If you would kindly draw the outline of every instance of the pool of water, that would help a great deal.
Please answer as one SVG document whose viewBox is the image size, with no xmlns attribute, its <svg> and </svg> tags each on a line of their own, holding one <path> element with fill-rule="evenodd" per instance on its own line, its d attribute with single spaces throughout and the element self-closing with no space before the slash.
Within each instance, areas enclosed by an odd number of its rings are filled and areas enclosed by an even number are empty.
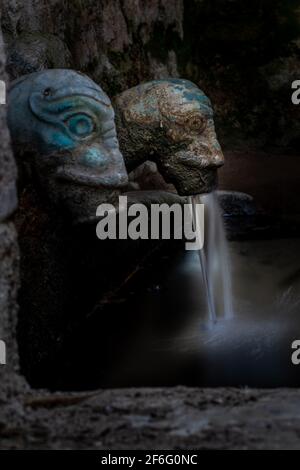
<svg viewBox="0 0 300 470">
<path fill-rule="evenodd" d="M 291 362 L 291 343 L 300 337 L 300 239 L 286 239 L 234 242 L 229 243 L 232 265 L 233 306 L 234 316 L 230 319 L 220 319 L 213 325 L 207 322 L 207 309 L 199 260 L 196 252 L 180 252 L 168 267 L 166 278 L 154 285 L 150 283 L 147 289 L 134 294 L 135 301 L 130 303 L 130 312 L 135 319 L 133 339 L 128 349 L 124 349 L 123 359 L 110 375 L 109 382 L 116 385 L 161 385 L 244 386 L 261 387 L 296 386 L 300 385 L 300 371 Z"/>
<path fill-rule="evenodd" d="M 102 387 L 159 386 L 188 385 L 207 386 L 246 386 L 257 387 L 300 386 L 300 369 L 291 362 L 291 343 L 300 337 L 300 237 L 229 242 L 233 299 L 233 318 L 218 317 L 217 323 L 208 322 L 207 303 L 200 264 L 197 252 L 186 252 L 182 243 L 168 241 L 148 257 L 118 293 L 117 297 L 101 305 L 83 322 L 67 343 L 61 357 L 48 381 L 50 389 L 90 389 Z"/>
</svg>

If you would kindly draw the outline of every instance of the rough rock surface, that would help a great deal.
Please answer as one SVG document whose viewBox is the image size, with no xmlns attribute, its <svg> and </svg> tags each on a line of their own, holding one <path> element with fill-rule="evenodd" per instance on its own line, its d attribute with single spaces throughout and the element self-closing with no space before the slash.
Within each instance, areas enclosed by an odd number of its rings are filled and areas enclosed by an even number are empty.
<svg viewBox="0 0 300 470">
<path fill-rule="evenodd" d="M 71 2 L 30 0 L 24 3 L 18 0 L 14 2 L 3 0 L 3 25 L 8 43 L 12 45 L 12 53 L 21 48 L 20 43 L 24 43 L 24 33 L 33 35 L 36 40 L 39 36 L 43 43 L 49 36 L 64 43 L 66 47 L 56 51 L 56 62 L 68 57 L 66 50 L 70 51 L 75 67 L 88 74 L 112 95 L 138 83 L 148 77 L 159 78 L 177 74 L 177 60 L 170 38 L 182 39 L 183 6 L 181 0 L 162 0 L 148 1 L 132 0 L 118 1 L 103 0 L 96 2 L 90 0 Z M 168 43 L 164 49 L 164 60 L 160 60 L 154 52 L 161 39 Z M 27 63 L 37 68 L 35 49 L 31 47 L 31 61 L 29 51 L 26 55 Z M 67 59 L 66 66 L 70 65 Z M 51 46 L 48 42 L 49 50 Z"/>
<path fill-rule="evenodd" d="M 7 365 L 0 365 L 0 400 L 8 393 L 17 393 L 17 382 L 13 382 L 14 375 L 17 365 L 17 349 L 15 337 L 15 332 L 17 312 L 16 299 L 18 283 L 18 250 L 16 238 L 16 232 L 10 218 L 17 205 L 16 182 L 16 169 L 12 153 L 10 149 L 10 143 L 9 136 L 6 124 L 6 108 L 2 105 L 0 108 L 0 339 L 6 342 L 7 354 Z M 5 63 L 2 35 L 0 30 L 0 79 L 6 82 L 6 76 L 4 71 Z"/>
<path fill-rule="evenodd" d="M 67 449 L 120 450 L 128 449 L 157 450 L 162 449 L 179 450 L 192 449 L 196 450 L 243 449 L 299 449 L 300 416 L 299 411 L 299 392 L 295 390 L 273 390 L 197 389 L 180 387 L 171 389 L 129 389 L 100 391 L 92 395 L 60 395 L 25 397 L 24 415 L 22 422 L 12 422 L 0 425 L 1 449 Z"/>
</svg>

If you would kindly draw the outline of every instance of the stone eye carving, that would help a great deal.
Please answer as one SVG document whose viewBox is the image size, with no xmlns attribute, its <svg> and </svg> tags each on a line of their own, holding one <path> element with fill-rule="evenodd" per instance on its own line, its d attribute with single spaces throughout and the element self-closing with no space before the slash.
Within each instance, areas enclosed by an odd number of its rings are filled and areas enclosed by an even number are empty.
<svg viewBox="0 0 300 470">
<path fill-rule="evenodd" d="M 203 132 L 206 126 L 206 120 L 203 116 L 197 115 L 195 115 L 188 118 L 187 124 L 190 129 L 194 131 Z"/>
<path fill-rule="evenodd" d="M 185 195 L 202 193 L 211 191 L 216 185 L 217 170 L 224 162 L 222 151 L 217 139 L 214 126 L 212 105 L 207 96 L 194 84 L 186 80 L 176 79 L 167 79 L 145 83 L 124 92 L 115 98 L 114 105 L 116 112 L 118 133 L 120 144 L 128 169 L 132 170 L 146 160 L 154 160 L 166 181 L 174 184 L 180 194 Z"/>
<path fill-rule="evenodd" d="M 123 158 L 119 148 L 114 119 L 114 112 L 110 100 L 100 87 L 86 76 L 71 70 L 53 69 L 25 76 L 13 83 L 9 95 L 8 122 L 17 159 L 20 165 L 30 169 L 31 174 L 35 176 L 37 185 L 48 197 L 50 201 L 72 216 L 74 222 L 82 222 L 94 217 L 98 205 L 103 201 L 115 202 L 117 195 L 127 183 L 127 174 Z"/>
<path fill-rule="evenodd" d="M 75 135 L 77 137 L 82 139 L 88 137 L 92 135 L 95 129 L 95 124 L 93 121 L 93 119 L 86 115 L 82 114 L 80 114 L 72 116 L 65 121 L 65 123 L 68 127 L 71 133 Z"/>
</svg>

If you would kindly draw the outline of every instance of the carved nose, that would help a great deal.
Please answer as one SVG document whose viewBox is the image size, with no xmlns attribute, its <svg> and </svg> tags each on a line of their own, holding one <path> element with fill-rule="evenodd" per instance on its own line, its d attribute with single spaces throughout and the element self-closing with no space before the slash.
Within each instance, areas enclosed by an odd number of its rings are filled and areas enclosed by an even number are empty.
<svg viewBox="0 0 300 470">
<path fill-rule="evenodd" d="M 212 144 L 212 162 L 213 166 L 218 167 L 220 167 L 224 165 L 224 155 L 222 151 L 221 147 L 218 141 L 215 139 Z"/>
<path fill-rule="evenodd" d="M 191 144 L 188 149 L 186 153 L 182 152 L 181 154 L 182 164 L 188 167 L 200 169 L 211 169 L 215 170 L 224 165 L 224 156 L 221 148 L 217 140 L 214 139 L 207 142 L 200 142 L 196 141 Z"/>
<path fill-rule="evenodd" d="M 220 150 L 219 152 L 215 152 L 212 157 L 212 166 L 219 168 L 220 167 L 224 165 L 224 156 L 222 151 Z"/>
<path fill-rule="evenodd" d="M 84 166 L 97 169 L 105 170 L 108 165 L 109 159 L 107 153 L 100 149 L 95 147 L 90 147 L 92 148 L 87 149 L 80 158 L 79 162 Z"/>
<path fill-rule="evenodd" d="M 90 175 L 93 174 L 98 178 L 100 177 L 102 186 L 119 188 L 124 187 L 128 184 L 128 176 L 122 156 L 117 150 L 112 154 L 107 151 L 107 150 L 100 147 L 91 147 L 83 153 L 79 160 L 80 165 L 88 170 Z"/>
</svg>

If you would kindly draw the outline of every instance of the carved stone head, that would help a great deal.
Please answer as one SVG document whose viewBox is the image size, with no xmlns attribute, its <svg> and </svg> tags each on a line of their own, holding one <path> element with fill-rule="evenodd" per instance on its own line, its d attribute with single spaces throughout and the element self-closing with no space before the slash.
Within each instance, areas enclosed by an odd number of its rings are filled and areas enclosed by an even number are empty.
<svg viewBox="0 0 300 470">
<path fill-rule="evenodd" d="M 47 194 L 51 202 L 72 216 L 73 222 L 83 222 L 94 216 L 97 206 L 104 201 L 114 202 L 120 191 L 127 183 L 127 174 L 123 158 L 120 152 L 116 132 L 113 109 L 110 100 L 100 87 L 86 76 L 71 70 L 54 69 L 26 75 L 13 83 L 9 95 L 8 122 L 17 159 L 30 175 L 42 191 Z"/>
<path fill-rule="evenodd" d="M 149 82 L 127 90 L 115 98 L 114 103 L 119 141 L 128 169 L 132 170 L 144 161 L 149 159 L 156 162 L 160 171 L 168 182 L 173 183 L 180 194 L 185 195 L 197 194 L 211 191 L 215 187 L 217 170 L 224 162 L 223 154 L 217 139 L 214 126 L 212 105 L 206 95 L 195 85 L 190 81 L 179 79 L 169 79 Z"/>
</svg>

